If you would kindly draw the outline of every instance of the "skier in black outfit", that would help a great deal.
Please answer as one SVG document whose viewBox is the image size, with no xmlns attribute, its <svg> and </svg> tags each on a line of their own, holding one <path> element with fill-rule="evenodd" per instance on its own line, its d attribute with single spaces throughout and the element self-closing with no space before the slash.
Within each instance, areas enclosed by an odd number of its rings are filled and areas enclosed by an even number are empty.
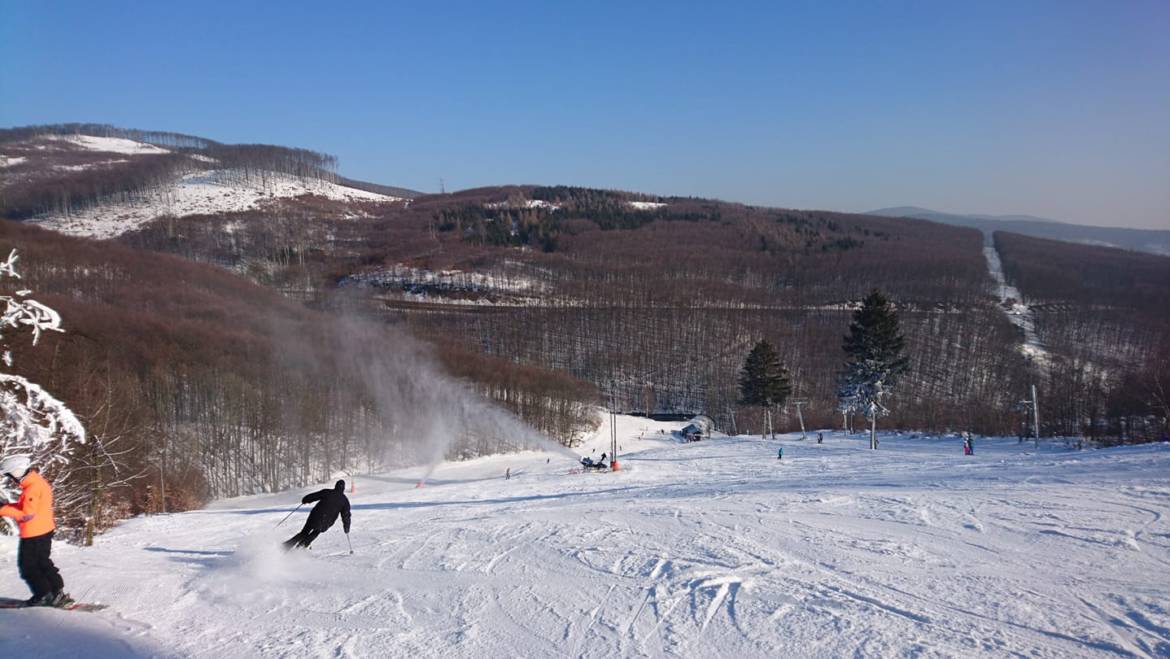
<svg viewBox="0 0 1170 659">
<path fill-rule="evenodd" d="M 302 500 L 302 504 L 307 504 L 315 501 L 319 502 L 312 509 L 302 530 L 284 543 L 286 550 L 296 547 L 308 547 L 320 534 L 328 530 L 336 521 L 339 514 L 342 519 L 344 532 L 349 535 L 351 523 L 350 503 L 344 493 L 345 481 L 339 479 L 333 489 L 325 489 L 306 495 Z"/>
</svg>

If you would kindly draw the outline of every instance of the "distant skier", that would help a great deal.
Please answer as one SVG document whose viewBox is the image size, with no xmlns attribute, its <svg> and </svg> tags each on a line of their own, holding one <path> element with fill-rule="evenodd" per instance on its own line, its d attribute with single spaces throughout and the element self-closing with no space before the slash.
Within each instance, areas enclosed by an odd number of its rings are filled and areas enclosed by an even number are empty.
<svg viewBox="0 0 1170 659">
<path fill-rule="evenodd" d="M 822 432 L 818 432 L 817 439 L 817 444 L 822 444 L 823 442 L 823 434 Z"/>
<path fill-rule="evenodd" d="M 345 480 L 338 480 L 333 489 L 325 489 L 309 494 L 302 498 L 302 504 L 318 502 L 312 509 L 302 530 L 283 544 L 286 550 L 296 547 L 308 548 L 317 537 L 332 526 L 340 515 L 342 519 L 344 532 L 349 535 L 351 523 L 350 503 L 345 494 Z"/>
<path fill-rule="evenodd" d="M 511 474 L 511 470 L 509 466 L 506 470 L 506 480 L 510 480 Z"/>
<path fill-rule="evenodd" d="M 778 460 L 782 460 L 783 454 L 783 448 L 782 446 L 778 448 L 777 459 Z"/>
<path fill-rule="evenodd" d="M 5 478 L 22 490 L 19 499 L 14 505 L 0 500 L 0 516 L 12 518 L 18 522 L 21 539 L 19 545 L 17 559 L 20 575 L 32 592 L 32 597 L 25 602 L 31 606 L 46 606 L 65 607 L 74 602 L 64 591 L 64 582 L 51 558 L 51 546 L 55 528 L 52 489 L 50 485 L 31 464 L 30 457 L 22 455 L 13 455 L 0 462 L 0 478 Z"/>
</svg>

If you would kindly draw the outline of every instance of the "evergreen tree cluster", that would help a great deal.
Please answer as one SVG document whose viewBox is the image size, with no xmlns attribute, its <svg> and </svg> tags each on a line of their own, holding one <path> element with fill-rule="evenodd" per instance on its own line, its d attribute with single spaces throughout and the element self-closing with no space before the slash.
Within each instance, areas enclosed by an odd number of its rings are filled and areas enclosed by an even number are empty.
<svg viewBox="0 0 1170 659">
<path fill-rule="evenodd" d="M 464 240 L 475 243 L 499 246 L 538 247 L 547 253 L 557 249 L 557 238 L 561 232 L 560 217 L 542 209 L 512 208 L 490 208 L 482 205 L 470 204 L 454 208 L 444 209 L 435 214 L 434 219 L 437 229 L 442 232 L 460 231 Z"/>
</svg>

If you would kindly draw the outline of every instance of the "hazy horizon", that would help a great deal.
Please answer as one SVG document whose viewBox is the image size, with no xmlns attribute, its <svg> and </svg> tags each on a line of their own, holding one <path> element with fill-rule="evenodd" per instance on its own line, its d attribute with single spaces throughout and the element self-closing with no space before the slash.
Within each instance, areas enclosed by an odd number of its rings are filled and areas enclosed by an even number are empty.
<svg viewBox="0 0 1170 659">
<path fill-rule="evenodd" d="M 1061 2 L 831 6 L 763 3 L 714 8 L 661 3 L 589 5 L 447 3 L 440 7 L 361 4 L 332 10 L 313 3 L 195 5 L 58 2 L 51 5 L 0 1 L 0 126 L 89 121 L 194 134 L 226 142 L 261 142 L 314 149 L 338 155 L 345 176 L 426 191 L 504 184 L 566 184 L 716 198 L 759 205 L 861 212 L 885 207 L 918 206 L 956 214 L 1029 215 L 1088 225 L 1170 230 L 1170 3 Z"/>
</svg>

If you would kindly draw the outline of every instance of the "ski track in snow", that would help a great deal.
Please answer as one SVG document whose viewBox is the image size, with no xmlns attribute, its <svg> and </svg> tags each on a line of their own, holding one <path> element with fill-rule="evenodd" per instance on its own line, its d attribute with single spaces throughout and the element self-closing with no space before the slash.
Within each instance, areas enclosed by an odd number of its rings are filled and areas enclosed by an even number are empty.
<svg viewBox="0 0 1170 659">
<path fill-rule="evenodd" d="M 1024 301 L 1019 290 L 1007 282 L 999 255 L 994 245 L 990 243 L 984 245 L 984 253 L 988 266 L 989 273 L 996 285 L 995 290 L 1000 302 L 1000 306 L 1010 321 L 1023 332 L 1024 339 L 1020 349 L 1026 357 L 1044 364 L 1050 359 L 1048 351 L 1044 347 L 1036 331 L 1036 323 L 1033 311 Z"/>
<path fill-rule="evenodd" d="M 441 465 L 427 488 L 415 489 L 419 469 L 356 478 L 351 556 L 338 524 L 305 553 L 283 554 L 276 546 L 305 520 L 305 510 L 273 529 L 304 491 L 220 501 L 203 510 L 128 520 L 89 548 L 58 545 L 53 553 L 75 597 L 111 604 L 99 614 L 30 610 L 0 612 L 0 651 L 5 656 L 627 657 L 930 656 L 1023 655 L 1043 657 L 1170 656 L 1170 444 L 1078 452 L 1002 439 L 981 439 L 972 458 L 961 455 L 961 439 L 886 435 L 878 452 L 866 450 L 864 437 L 827 433 L 822 446 L 786 434 L 784 462 L 774 460 L 776 442 L 744 437 L 677 445 L 656 431 L 682 426 L 619 416 L 623 471 L 610 474 L 572 474 L 564 458 L 535 452 Z M 21 595 L 13 540 L 0 540 L 0 584 L 5 595 Z M 580 453 L 606 451 L 610 429 L 604 425 Z"/>
</svg>

